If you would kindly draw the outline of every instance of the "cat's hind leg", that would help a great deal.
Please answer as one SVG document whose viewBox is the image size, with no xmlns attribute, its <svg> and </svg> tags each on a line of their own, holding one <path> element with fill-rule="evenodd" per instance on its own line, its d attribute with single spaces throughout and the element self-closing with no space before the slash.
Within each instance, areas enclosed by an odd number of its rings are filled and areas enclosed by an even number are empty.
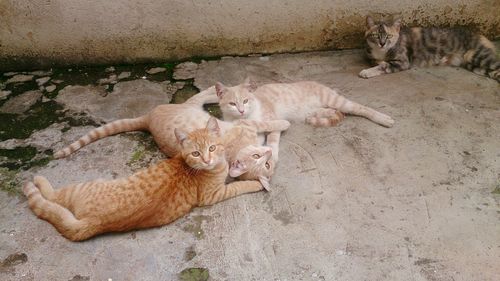
<svg viewBox="0 0 500 281">
<path fill-rule="evenodd" d="M 374 122 L 386 127 L 392 127 L 395 121 L 389 116 L 383 113 L 377 111 L 369 107 L 359 104 L 355 102 L 351 101 L 343 96 L 338 94 L 337 91 L 328 87 L 324 87 L 321 93 L 321 98 L 323 106 L 334 109 L 339 110 L 344 113 L 355 115 L 362 116 L 371 120 Z"/>
<path fill-rule="evenodd" d="M 23 186 L 23 191 L 28 200 L 29 207 L 38 217 L 49 222 L 66 238 L 73 241 L 80 241 L 91 237 L 96 234 L 95 232 L 85 220 L 79 220 L 66 208 L 58 204 L 45 199 L 39 189 L 35 186 L 33 182 L 28 182 Z"/>
<path fill-rule="evenodd" d="M 333 109 L 334 108 L 322 108 L 314 112 L 312 116 L 306 118 L 305 122 L 315 127 L 324 127 L 335 126 L 343 120 L 345 116 L 341 111 Z"/>
<path fill-rule="evenodd" d="M 52 186 L 48 180 L 45 177 L 41 176 L 35 176 L 33 180 L 34 184 L 40 191 L 42 196 L 46 199 L 50 201 L 53 201 L 55 197 L 55 192 Z"/>
</svg>

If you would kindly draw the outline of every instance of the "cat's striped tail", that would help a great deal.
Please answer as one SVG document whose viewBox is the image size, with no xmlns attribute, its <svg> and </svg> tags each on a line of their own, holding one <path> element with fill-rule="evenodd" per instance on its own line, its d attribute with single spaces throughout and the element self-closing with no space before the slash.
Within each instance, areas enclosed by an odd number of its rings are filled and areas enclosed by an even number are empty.
<svg viewBox="0 0 500 281">
<path fill-rule="evenodd" d="M 28 199 L 28 203 L 30 208 L 38 217 L 47 221 L 53 225 L 63 236 L 72 241 L 79 241 L 87 239 L 96 234 L 94 230 L 90 227 L 86 221 L 77 219 L 70 210 L 64 207 L 43 197 L 40 191 L 33 182 L 27 182 L 23 188 L 23 192 Z"/>
<path fill-rule="evenodd" d="M 100 127 L 94 129 L 79 139 L 68 146 L 54 153 L 54 159 L 63 158 L 68 156 L 74 152 L 87 145 L 97 140 L 101 139 L 105 137 L 124 132 L 143 130 L 147 130 L 148 125 L 147 120 L 148 116 L 146 115 L 137 118 L 131 119 L 125 119 L 117 120 Z"/>
<path fill-rule="evenodd" d="M 475 73 L 488 76 L 500 83 L 500 60 L 496 53 L 495 47 L 492 42 L 483 36 L 479 36 L 476 48 L 472 50 L 467 51 L 464 56 L 465 63 L 465 67 Z"/>
<path fill-rule="evenodd" d="M 344 113 L 355 115 L 362 116 L 371 120 L 376 123 L 381 125 L 385 127 L 393 127 L 394 121 L 391 117 L 387 115 L 377 111 L 371 108 L 357 103 L 349 100 L 343 96 L 338 94 L 336 90 L 331 89 L 328 87 L 324 86 L 321 96 L 321 103 L 326 107 L 327 107 L 339 110 Z"/>
</svg>

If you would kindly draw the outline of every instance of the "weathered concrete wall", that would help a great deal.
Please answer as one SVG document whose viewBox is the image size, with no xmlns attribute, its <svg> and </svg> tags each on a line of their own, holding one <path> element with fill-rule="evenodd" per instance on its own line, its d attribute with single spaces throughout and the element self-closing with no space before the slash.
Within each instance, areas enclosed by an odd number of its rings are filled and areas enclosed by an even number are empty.
<svg viewBox="0 0 500 281">
<path fill-rule="evenodd" d="M 141 62 L 155 60 L 176 60 L 196 56 L 216 56 L 232 54 L 291 52 L 337 48 L 361 47 L 365 15 L 369 13 L 378 14 L 401 14 L 405 22 L 412 25 L 469 25 L 477 27 L 490 38 L 500 36 L 500 0 L 459 0 L 455 1 L 435 0 L 374 0 L 349 1 L 345 0 L 318 0 L 312 1 L 294 0 L 284 1 L 252 0 L 166 1 L 154 0 L 134 1 L 130 0 L 90 1 L 68 0 L 0 0 L 0 70 L 46 66 L 58 64 L 92 64 Z"/>
</svg>

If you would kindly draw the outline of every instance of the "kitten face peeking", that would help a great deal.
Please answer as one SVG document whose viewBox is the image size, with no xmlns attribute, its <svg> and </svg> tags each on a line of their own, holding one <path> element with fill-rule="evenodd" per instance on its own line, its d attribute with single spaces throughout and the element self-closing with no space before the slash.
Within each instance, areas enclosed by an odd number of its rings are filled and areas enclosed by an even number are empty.
<svg viewBox="0 0 500 281">
<path fill-rule="evenodd" d="M 253 84 L 248 77 L 242 84 L 232 87 L 227 87 L 218 81 L 215 86 L 217 95 L 219 98 L 219 103 L 221 110 L 224 114 L 225 118 L 243 119 L 248 117 L 253 111 L 255 107 L 255 98 L 253 92 L 256 88 L 254 84 Z"/>
<path fill-rule="evenodd" d="M 266 190 L 269 190 L 269 186 L 271 177 L 274 173 L 275 163 L 272 159 L 272 148 L 265 146 L 257 146 L 249 145 L 238 152 L 236 159 L 231 165 L 229 171 L 229 175 L 232 177 L 238 177 L 243 180 L 248 179 L 254 179 L 257 177 Z"/>
<path fill-rule="evenodd" d="M 376 48 L 381 49 L 386 51 L 390 49 L 395 46 L 399 38 L 399 34 L 401 26 L 401 20 L 399 19 L 395 20 L 392 24 L 388 24 L 384 22 L 379 22 L 375 23 L 373 19 L 369 16 L 366 18 L 367 30 L 365 33 L 365 37 L 367 41 L 371 48 Z"/>
<path fill-rule="evenodd" d="M 194 169 L 203 170 L 210 170 L 220 163 L 225 161 L 224 152 L 220 139 L 220 130 L 216 118 L 210 118 L 205 129 L 203 130 L 196 130 L 188 134 L 181 129 L 175 129 L 175 135 L 182 148 L 181 153 L 187 164 Z"/>
</svg>

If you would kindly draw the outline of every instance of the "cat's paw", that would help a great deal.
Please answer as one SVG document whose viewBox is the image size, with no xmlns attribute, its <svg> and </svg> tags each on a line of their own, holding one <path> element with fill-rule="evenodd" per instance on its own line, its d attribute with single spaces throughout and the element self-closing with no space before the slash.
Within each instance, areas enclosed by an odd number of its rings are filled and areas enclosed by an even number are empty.
<svg viewBox="0 0 500 281">
<path fill-rule="evenodd" d="M 34 185 L 38 188 L 39 188 L 43 185 L 49 184 L 50 186 L 50 184 L 46 178 L 42 176 L 34 176 L 33 181 Z"/>
<path fill-rule="evenodd" d="M 26 182 L 23 187 L 23 193 L 24 193 L 26 197 L 28 197 L 33 194 L 37 192 L 38 192 L 38 190 L 34 184 L 32 183 L 34 182 Z"/>
<path fill-rule="evenodd" d="M 282 131 L 287 130 L 291 125 L 291 123 L 289 121 L 285 120 L 279 120 L 279 126 L 281 130 Z"/>
<path fill-rule="evenodd" d="M 263 188 L 263 190 L 268 191 L 269 193 L 270 189 L 270 179 L 269 177 L 259 176 L 259 181 Z"/>
<path fill-rule="evenodd" d="M 370 78 L 377 76 L 381 74 L 380 71 L 377 70 L 372 68 L 368 68 L 361 71 L 358 75 L 359 77 L 367 79 Z"/>
</svg>

